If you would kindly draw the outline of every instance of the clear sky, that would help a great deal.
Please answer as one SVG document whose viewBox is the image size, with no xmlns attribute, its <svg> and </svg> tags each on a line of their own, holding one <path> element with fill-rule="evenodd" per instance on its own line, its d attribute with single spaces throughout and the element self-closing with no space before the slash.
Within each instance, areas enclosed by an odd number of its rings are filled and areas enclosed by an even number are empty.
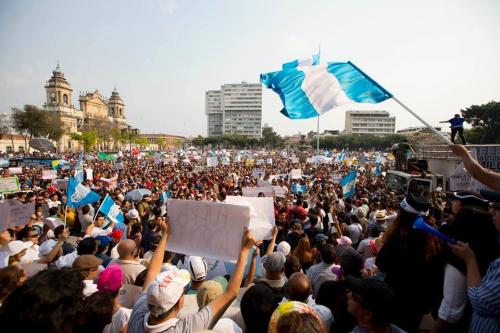
<svg viewBox="0 0 500 333">
<path fill-rule="evenodd" d="M 256 1 L 94 0 L 37 0 L 0 0 L 0 113 L 24 104 L 42 105 L 45 101 L 44 84 L 59 60 L 62 69 L 74 90 L 73 103 L 78 106 L 78 92 L 99 90 L 108 98 L 115 84 L 125 102 L 128 122 L 142 131 L 183 135 L 207 135 L 204 96 L 205 90 L 218 89 L 221 84 L 245 81 L 258 83 L 260 73 L 278 70 L 283 62 L 308 57 L 321 45 L 322 61 L 352 61 L 432 124 L 448 119 L 456 112 L 471 105 L 500 99 L 500 0 L 438 1 L 371 0 L 361 1 L 321 1 L 261 0 Z M 282 135 L 316 130 L 316 120 L 290 120 L 280 115 L 281 101 L 272 91 L 263 90 L 263 123 L 267 123 Z M 377 105 L 356 105 L 331 111 L 321 118 L 321 129 L 344 129 L 344 109 L 384 109 L 395 115 L 397 129 L 420 124 L 393 101 L 389 100 Z"/>
</svg>

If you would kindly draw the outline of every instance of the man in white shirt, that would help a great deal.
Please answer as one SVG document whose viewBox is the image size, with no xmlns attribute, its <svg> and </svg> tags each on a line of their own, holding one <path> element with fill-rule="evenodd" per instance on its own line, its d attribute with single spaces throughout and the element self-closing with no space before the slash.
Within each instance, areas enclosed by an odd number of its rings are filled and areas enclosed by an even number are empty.
<svg viewBox="0 0 500 333">
<path fill-rule="evenodd" d="M 115 224 L 116 223 L 112 222 L 106 226 L 104 225 L 106 221 L 105 217 L 102 213 L 98 213 L 96 220 L 94 224 L 91 224 L 87 227 L 86 236 L 90 236 L 94 238 L 102 235 L 106 236 L 112 232 Z"/>
</svg>

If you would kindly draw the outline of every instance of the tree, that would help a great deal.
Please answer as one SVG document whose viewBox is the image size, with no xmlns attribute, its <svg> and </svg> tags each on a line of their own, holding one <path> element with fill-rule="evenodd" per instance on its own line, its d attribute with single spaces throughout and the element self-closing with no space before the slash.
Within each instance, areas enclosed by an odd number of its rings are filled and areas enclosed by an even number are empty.
<svg viewBox="0 0 500 333">
<path fill-rule="evenodd" d="M 32 105 L 25 105 L 23 109 L 16 108 L 12 108 L 12 116 L 13 128 L 19 133 L 23 136 L 25 143 L 25 151 L 29 151 L 27 142 L 29 138 L 38 137 L 48 135 L 50 124 L 47 118 L 47 113 L 41 110 L 37 107 Z"/>
<path fill-rule="evenodd" d="M 48 138 L 50 140 L 57 141 L 61 138 L 65 131 L 64 130 L 64 125 L 60 118 L 55 114 L 45 111 L 45 117 L 46 124 L 44 130 L 45 134 Z"/>
<path fill-rule="evenodd" d="M 283 140 L 277 133 L 273 131 L 272 127 L 264 127 L 262 131 L 262 137 L 260 140 L 260 145 L 267 148 L 276 148 L 281 147 L 285 144 Z"/>
<path fill-rule="evenodd" d="M 156 140 L 158 147 L 159 150 L 162 151 L 166 145 L 166 140 L 163 138 L 160 137 L 156 139 Z"/>
<path fill-rule="evenodd" d="M 88 151 L 93 150 L 97 142 L 97 136 L 98 138 L 96 131 L 84 131 L 80 133 L 82 134 L 74 133 L 70 133 L 71 139 L 81 142 L 84 146 L 84 149 Z"/>
<path fill-rule="evenodd" d="M 394 134 L 392 135 L 381 136 L 369 135 L 347 135 L 331 136 L 320 139 L 320 148 L 327 149 L 372 149 L 372 148 L 381 150 L 389 148 L 395 143 L 400 142 L 407 137 L 399 134 Z M 316 146 L 316 140 L 314 139 L 310 141 L 312 146 Z"/>
<path fill-rule="evenodd" d="M 142 148 L 140 149 L 145 149 L 150 143 L 149 139 L 141 137 L 136 137 L 133 141 L 134 143 L 140 147 Z"/>
<path fill-rule="evenodd" d="M 491 102 L 481 105 L 473 105 L 465 109 L 461 110 L 461 112 L 467 123 L 472 125 L 474 132 L 470 133 L 479 138 L 479 144 L 489 144 L 500 143 L 500 102 L 490 101 Z"/>
<path fill-rule="evenodd" d="M 192 145 L 196 146 L 197 147 L 203 147 L 205 143 L 204 142 L 204 138 L 200 135 L 198 136 L 191 141 Z"/>
</svg>

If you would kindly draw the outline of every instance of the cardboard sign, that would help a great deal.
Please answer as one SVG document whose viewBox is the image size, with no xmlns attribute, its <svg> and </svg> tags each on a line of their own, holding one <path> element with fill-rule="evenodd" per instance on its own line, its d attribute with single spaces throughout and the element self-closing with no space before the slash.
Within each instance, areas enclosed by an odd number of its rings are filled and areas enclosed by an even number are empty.
<svg viewBox="0 0 500 333">
<path fill-rule="evenodd" d="M 0 193 L 5 193 L 18 192 L 19 190 L 19 181 L 17 177 L 7 177 L 3 178 L 0 178 Z"/>
<path fill-rule="evenodd" d="M 255 160 L 251 159 L 246 159 L 245 164 L 245 166 L 250 167 L 254 166 L 255 162 Z"/>
<path fill-rule="evenodd" d="M 7 170 L 9 170 L 9 174 L 14 175 L 18 174 L 22 174 L 23 172 L 22 167 L 12 167 Z"/>
<path fill-rule="evenodd" d="M 250 207 L 250 221 L 248 227 L 256 240 L 266 240 L 272 238 L 272 230 L 275 224 L 273 197 L 267 197 L 263 198 L 234 196 L 226 196 L 226 203 L 230 204 L 246 206 Z"/>
<path fill-rule="evenodd" d="M 88 180 L 92 180 L 93 178 L 93 170 L 89 168 L 87 169 L 85 169 L 86 175 L 86 179 Z"/>
<path fill-rule="evenodd" d="M 289 177 L 292 179 L 301 179 L 302 176 L 301 169 L 292 169 L 290 173 L 291 176 Z"/>
<path fill-rule="evenodd" d="M 257 197 L 259 193 L 263 193 L 266 197 L 273 197 L 275 193 L 274 194 L 274 189 L 271 185 L 267 187 L 245 187 L 242 189 L 244 198 L 245 197 Z"/>
<path fill-rule="evenodd" d="M 24 225 L 28 223 L 30 218 L 35 211 L 35 204 L 33 203 L 24 204 L 18 200 L 13 199 L 0 202 L 0 230 L 4 230 L 7 228 L 11 228 L 16 226 L 20 226 Z"/>
<path fill-rule="evenodd" d="M 207 167 L 216 167 L 217 165 L 217 157 L 208 157 L 207 160 Z"/>
<path fill-rule="evenodd" d="M 276 197 L 285 198 L 287 193 L 288 193 L 288 189 L 284 186 L 273 186 Z"/>
<path fill-rule="evenodd" d="M 170 233 L 168 245 L 168 249 L 172 252 L 206 257 L 227 261 L 237 259 L 241 245 L 241 239 L 244 228 L 248 226 L 250 219 L 250 207 L 219 203 L 200 201 L 178 200 L 173 200 L 168 209 L 169 215 Z"/>
<path fill-rule="evenodd" d="M 57 177 L 57 170 L 42 170 L 42 179 L 47 180 L 52 179 L 56 179 Z"/>
</svg>

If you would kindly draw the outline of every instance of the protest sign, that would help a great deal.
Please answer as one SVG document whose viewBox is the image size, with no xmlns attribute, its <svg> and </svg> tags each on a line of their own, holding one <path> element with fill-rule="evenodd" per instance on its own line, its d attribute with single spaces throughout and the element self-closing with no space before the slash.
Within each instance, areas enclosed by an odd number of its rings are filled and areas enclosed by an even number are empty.
<svg viewBox="0 0 500 333">
<path fill-rule="evenodd" d="M 295 157 L 292 157 L 291 159 L 291 163 L 295 163 L 293 164 L 298 163 L 299 163 L 299 158 Z"/>
<path fill-rule="evenodd" d="M 19 191 L 19 181 L 17 177 L 7 177 L 3 178 L 0 178 L 0 193 L 8 193 L 15 192 Z"/>
<path fill-rule="evenodd" d="M 242 236 L 244 228 L 248 226 L 250 219 L 250 207 L 219 203 L 199 201 L 177 200 L 173 200 L 168 209 L 169 214 L 170 234 L 168 248 L 172 252 L 206 257 L 228 261 L 237 259 L 240 249 Z"/>
<path fill-rule="evenodd" d="M 0 226 L 1 230 L 3 230 L 17 226 L 21 226 L 27 224 L 30 218 L 35 212 L 35 204 L 31 203 L 25 204 L 20 201 L 15 199 L 5 200 L 4 202 L 0 202 Z"/>
<path fill-rule="evenodd" d="M 272 182 L 274 180 L 278 180 L 280 179 L 285 180 L 289 178 L 289 174 L 278 174 L 276 175 L 271 175 L 268 180 L 270 182 Z"/>
<path fill-rule="evenodd" d="M 204 171 L 204 166 L 195 166 L 193 170 L 194 173 L 198 174 Z"/>
<path fill-rule="evenodd" d="M 290 175 L 291 173 L 291 179 L 300 179 L 302 176 L 301 169 L 291 169 Z"/>
<path fill-rule="evenodd" d="M 9 174 L 14 175 L 18 174 L 22 174 L 23 172 L 22 167 L 12 167 L 7 170 L 9 170 Z"/>
<path fill-rule="evenodd" d="M 263 179 L 265 175 L 265 169 L 254 168 L 252 171 L 252 175 L 254 178 L 263 180 Z"/>
<path fill-rule="evenodd" d="M 52 179 L 56 179 L 57 177 L 57 170 L 42 170 L 42 179 L 47 180 Z"/>
<path fill-rule="evenodd" d="M 246 159 L 245 164 L 245 166 L 249 167 L 254 166 L 255 160 L 253 159 Z"/>
<path fill-rule="evenodd" d="M 258 165 L 263 165 L 265 161 L 262 159 L 257 159 L 255 164 Z"/>
<path fill-rule="evenodd" d="M 224 158 L 223 161 L 223 165 L 226 166 L 230 165 L 230 159 L 228 158 Z"/>
<path fill-rule="evenodd" d="M 275 224 L 273 197 L 251 197 L 231 196 L 227 196 L 226 199 L 227 204 L 241 205 L 250 207 L 250 221 L 248 227 L 256 240 L 266 240 L 272 238 L 272 230 Z"/>
<path fill-rule="evenodd" d="M 89 169 L 85 169 L 86 175 L 86 179 L 88 180 L 92 180 L 93 178 L 93 169 L 87 168 Z"/>
<path fill-rule="evenodd" d="M 284 186 L 273 186 L 276 197 L 285 198 L 288 191 L 288 189 Z"/>
<path fill-rule="evenodd" d="M 268 158 L 267 160 L 266 158 L 266 164 L 272 165 L 272 158 Z"/>
<path fill-rule="evenodd" d="M 52 183 L 57 189 L 62 190 L 67 190 L 68 183 L 68 179 L 56 179 L 52 181 Z"/>
<path fill-rule="evenodd" d="M 267 187 L 243 187 L 242 192 L 243 190 L 243 196 L 246 197 L 257 197 L 259 193 L 263 193 L 266 197 L 273 197 L 274 195 L 274 189 L 271 185 Z"/>
<path fill-rule="evenodd" d="M 216 167 L 217 165 L 217 157 L 215 156 L 213 157 L 208 157 L 207 160 L 207 167 Z"/>
</svg>

